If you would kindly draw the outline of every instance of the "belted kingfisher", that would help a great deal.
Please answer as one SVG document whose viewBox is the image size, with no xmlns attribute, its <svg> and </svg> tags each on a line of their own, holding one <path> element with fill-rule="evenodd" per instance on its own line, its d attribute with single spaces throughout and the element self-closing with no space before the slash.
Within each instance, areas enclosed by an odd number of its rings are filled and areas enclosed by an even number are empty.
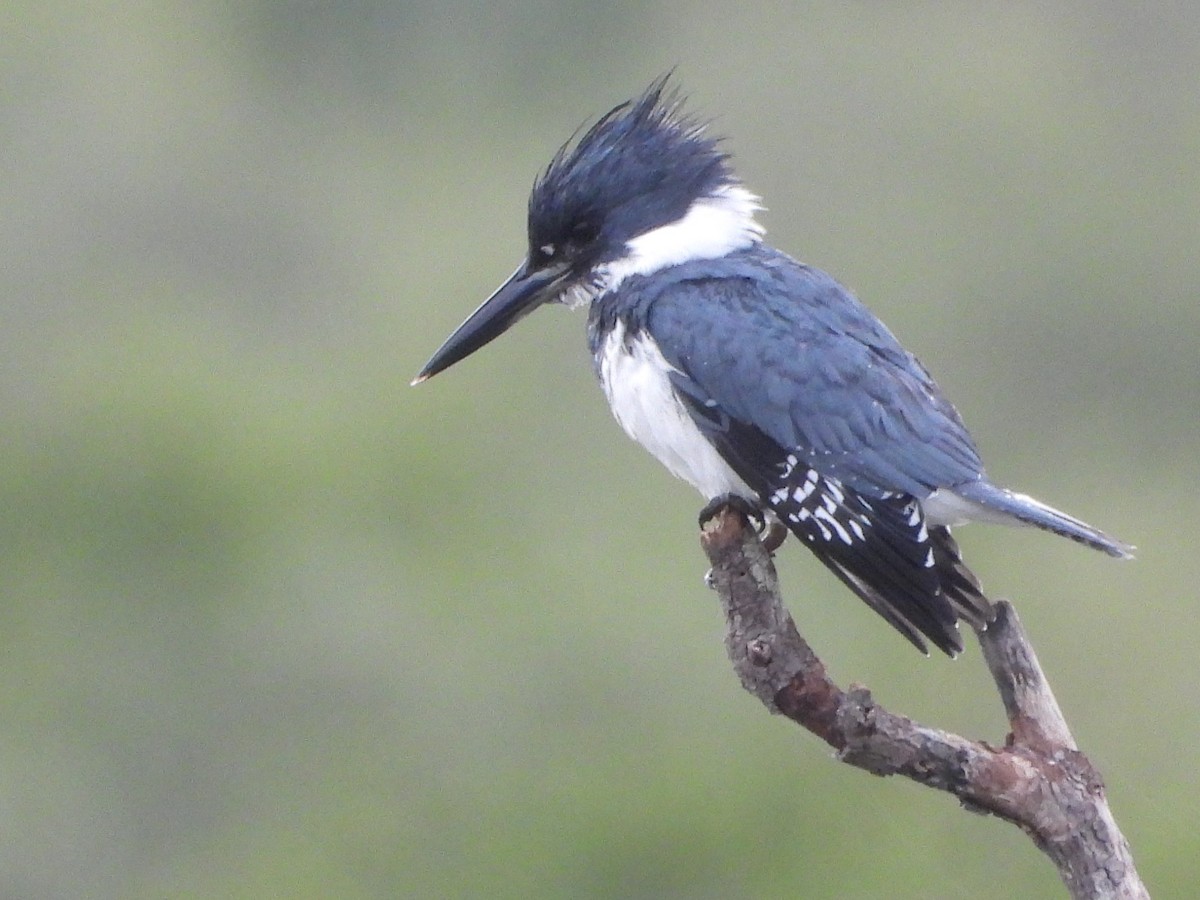
<svg viewBox="0 0 1200 900">
<path fill-rule="evenodd" d="M 599 379 L 618 423 L 670 470 L 715 503 L 732 496 L 751 505 L 768 524 L 792 531 L 843 583 L 925 653 L 923 636 L 952 657 L 962 649 L 957 620 L 985 629 L 991 606 L 963 560 L 949 527 L 973 520 L 1040 527 L 1117 557 L 1130 558 L 1133 548 L 1033 498 L 998 487 L 989 480 L 962 419 L 923 366 L 862 303 L 833 278 L 765 244 L 755 213 L 762 208 L 733 172 L 729 156 L 682 104 L 664 75 L 639 96 L 609 111 L 577 140 L 565 144 L 535 181 L 528 205 L 528 255 L 509 279 L 457 328 L 412 382 L 420 383 L 484 346 L 538 306 L 553 302 L 588 307 L 587 335 Z"/>
</svg>

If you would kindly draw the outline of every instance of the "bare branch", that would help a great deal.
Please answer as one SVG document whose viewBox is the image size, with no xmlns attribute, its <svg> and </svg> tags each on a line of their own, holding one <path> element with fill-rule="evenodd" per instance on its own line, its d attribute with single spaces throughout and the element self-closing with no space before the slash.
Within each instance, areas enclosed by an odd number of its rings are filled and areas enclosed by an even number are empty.
<svg viewBox="0 0 1200 900">
<path fill-rule="evenodd" d="M 1135 868 L 1130 850 L 1109 809 L 1100 775 L 1077 747 L 1013 608 L 1006 601 L 996 603 L 996 618 L 980 636 L 984 658 L 995 680 L 1010 723 L 1010 734 L 1001 748 L 916 723 L 876 705 L 866 687 L 854 686 L 845 692 L 828 677 L 824 666 L 798 632 L 781 599 L 775 570 L 769 555 L 740 512 L 725 507 L 703 524 L 701 542 L 713 566 L 710 580 L 719 595 L 727 623 L 726 648 L 743 686 L 771 711 L 788 717 L 836 748 L 840 760 L 880 776 L 902 775 L 919 783 L 952 793 L 971 810 L 993 814 L 1022 828 L 1053 861 L 1073 898 L 1149 898 Z"/>
</svg>

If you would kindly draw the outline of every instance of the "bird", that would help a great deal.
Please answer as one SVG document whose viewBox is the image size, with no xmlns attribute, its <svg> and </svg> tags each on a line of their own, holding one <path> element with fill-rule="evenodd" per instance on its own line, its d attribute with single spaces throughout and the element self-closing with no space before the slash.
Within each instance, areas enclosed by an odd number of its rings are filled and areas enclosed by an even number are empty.
<svg viewBox="0 0 1200 900">
<path fill-rule="evenodd" d="M 1118 558 L 1131 558 L 1134 548 L 1063 512 L 990 481 L 964 421 L 925 368 L 857 297 L 829 275 L 769 245 L 755 215 L 765 207 L 737 176 L 722 138 L 710 136 L 711 123 L 692 114 L 669 72 L 563 145 L 534 180 L 527 209 L 527 254 L 514 273 L 453 332 L 411 382 L 415 386 L 477 351 L 541 305 L 586 307 L 588 343 L 599 381 L 619 425 L 676 476 L 694 486 L 707 500 L 707 514 L 729 502 L 753 513 L 770 534 L 794 534 L 837 578 L 927 656 L 927 640 L 952 658 L 964 649 L 957 623 L 985 630 L 993 610 L 950 530 L 972 521 L 1035 526 Z"/>
</svg>

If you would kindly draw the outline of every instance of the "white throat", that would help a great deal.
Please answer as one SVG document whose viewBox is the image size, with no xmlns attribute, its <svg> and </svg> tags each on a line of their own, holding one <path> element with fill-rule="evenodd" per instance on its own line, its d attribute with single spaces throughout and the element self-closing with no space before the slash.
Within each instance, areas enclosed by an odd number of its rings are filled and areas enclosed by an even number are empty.
<svg viewBox="0 0 1200 900">
<path fill-rule="evenodd" d="M 652 230 L 627 242 L 625 257 L 599 269 L 592 283 L 572 287 L 562 299 L 569 305 L 574 306 L 587 303 L 618 287 L 627 278 L 637 275 L 648 275 L 669 267 L 696 260 L 717 258 L 760 241 L 766 230 L 755 220 L 754 213 L 762 208 L 759 197 L 739 186 L 725 186 L 714 194 L 695 201 L 680 219 Z"/>
</svg>

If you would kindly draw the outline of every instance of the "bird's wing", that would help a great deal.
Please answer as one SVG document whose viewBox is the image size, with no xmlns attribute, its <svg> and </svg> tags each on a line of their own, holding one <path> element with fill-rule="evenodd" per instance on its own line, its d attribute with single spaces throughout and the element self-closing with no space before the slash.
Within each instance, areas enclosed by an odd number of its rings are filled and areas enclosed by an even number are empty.
<svg viewBox="0 0 1200 900">
<path fill-rule="evenodd" d="M 957 556 L 945 546 L 949 532 L 927 528 L 920 500 L 937 488 L 973 480 L 982 473 L 978 455 L 958 415 L 923 368 L 875 317 L 831 278 L 786 259 L 774 267 L 752 266 L 730 276 L 699 266 L 643 304 L 642 325 L 673 369 L 669 378 L 686 411 L 726 461 L 833 573 L 920 649 L 923 635 L 951 655 L 962 648 L 955 621 L 962 615 L 974 621 L 986 603 L 979 591 L 945 591 L 943 581 Z"/>
<path fill-rule="evenodd" d="M 861 303 L 831 278 L 779 254 L 755 265 L 721 271 L 700 265 L 680 273 L 680 279 L 645 305 L 644 326 L 670 364 L 696 386 L 694 391 L 731 421 L 753 427 L 827 478 L 834 478 L 866 496 L 879 498 L 895 493 L 923 499 L 936 489 L 978 480 L 983 471 L 977 451 L 958 414 L 923 367 Z"/>
<path fill-rule="evenodd" d="M 963 648 L 957 631 L 955 606 L 943 594 L 935 544 L 915 498 L 897 495 L 869 499 L 832 478 L 821 475 L 756 427 L 729 417 L 722 408 L 683 372 L 675 371 L 669 376 L 675 392 L 703 434 L 768 507 L 779 517 L 840 580 L 922 651 L 926 650 L 922 634 L 952 656 Z"/>
</svg>

